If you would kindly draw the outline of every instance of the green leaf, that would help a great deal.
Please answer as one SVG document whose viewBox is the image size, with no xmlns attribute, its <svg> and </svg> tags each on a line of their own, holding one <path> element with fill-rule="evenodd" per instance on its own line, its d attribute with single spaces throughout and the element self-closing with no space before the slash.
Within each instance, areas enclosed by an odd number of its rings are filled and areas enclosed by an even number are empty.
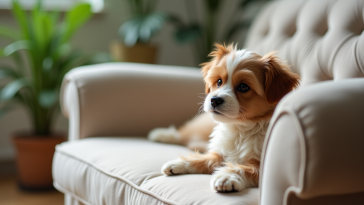
<svg viewBox="0 0 364 205">
<path fill-rule="evenodd" d="M 131 46 L 135 45 L 137 41 L 148 42 L 154 34 L 160 30 L 166 21 L 167 19 L 167 15 L 163 13 L 151 13 L 153 14 L 135 16 L 130 20 L 126 22 L 121 26 L 119 30 L 119 34 L 127 46 Z"/>
<path fill-rule="evenodd" d="M 37 50 L 39 53 L 44 46 L 46 39 L 45 40 L 45 35 L 44 26 L 42 20 L 41 1 L 38 1 L 34 6 L 32 10 L 32 14 L 31 17 L 32 19 L 31 23 L 32 33 L 31 37 L 33 37 L 35 42 L 35 45 L 37 45 Z"/>
<path fill-rule="evenodd" d="M 84 56 L 81 51 L 75 50 L 77 51 L 73 51 L 67 56 L 65 56 L 62 60 L 61 65 L 60 63 L 61 73 L 65 73 L 67 72 L 71 69 L 79 65 L 80 63 L 78 62 L 82 61 L 82 57 Z"/>
<path fill-rule="evenodd" d="M 67 55 L 70 53 L 72 48 L 70 44 L 66 43 L 65 44 L 59 45 L 59 46 L 54 49 L 56 49 L 53 56 L 51 56 L 55 59 L 58 59 Z"/>
<path fill-rule="evenodd" d="M 50 108 L 55 105 L 58 99 L 58 92 L 55 90 L 44 90 L 42 91 L 41 91 L 38 97 L 38 100 L 40 104 L 43 108 Z"/>
<path fill-rule="evenodd" d="M 19 32 L 11 28 L 4 26 L 0 26 L 0 35 L 1 35 L 13 40 L 18 40 L 19 38 Z"/>
<path fill-rule="evenodd" d="M 13 69 L 9 68 L 0 68 L 0 79 L 3 78 L 13 78 L 15 79 L 20 77 L 18 73 Z"/>
<path fill-rule="evenodd" d="M 53 23 L 53 25 L 56 25 L 58 23 L 60 16 L 60 12 L 58 11 L 54 11 L 50 13 L 49 12 L 49 17 L 50 17 Z"/>
<path fill-rule="evenodd" d="M 143 17 L 139 31 L 139 36 L 140 40 L 144 42 L 148 42 L 153 35 L 161 29 L 164 24 L 166 20 L 166 15 L 162 13 L 154 13 Z"/>
<path fill-rule="evenodd" d="M 14 0 L 13 1 L 13 5 L 12 12 L 16 19 L 18 24 L 21 29 L 23 37 L 23 38 L 28 39 L 29 39 L 29 36 L 28 27 L 26 14 L 25 12 L 18 1 Z"/>
<path fill-rule="evenodd" d="M 29 79 L 23 78 L 19 78 L 21 79 L 17 79 L 7 84 L 1 91 L 0 95 L 0 99 L 5 100 L 9 100 L 13 98 L 19 91 L 21 88 L 30 86 L 30 82 Z"/>
<path fill-rule="evenodd" d="M 24 49 L 30 49 L 30 41 L 26 40 L 21 40 L 17 41 L 13 43 L 12 43 L 6 47 L 4 48 L 3 53 L 4 56 L 8 56 L 17 51 Z"/>
<path fill-rule="evenodd" d="M 137 17 L 123 24 L 122 25 L 119 30 L 119 33 L 123 39 L 124 43 L 128 46 L 132 46 L 135 45 L 138 40 L 139 36 L 138 37 L 139 32 L 139 29 L 142 23 L 142 21 L 141 17 Z"/>
<path fill-rule="evenodd" d="M 180 28 L 176 31 L 175 36 L 176 39 L 181 43 L 189 43 L 195 40 L 199 37 L 201 36 L 201 27 L 197 24 L 193 24 L 187 27 Z"/>
<path fill-rule="evenodd" d="M 53 59 L 49 57 L 45 57 L 47 58 L 44 58 L 42 65 L 44 71 L 46 71 L 46 72 L 50 71 L 53 65 Z"/>
<path fill-rule="evenodd" d="M 92 16 L 91 5 L 86 3 L 82 3 L 74 7 L 66 14 L 65 21 L 66 32 L 64 38 L 64 42 L 69 40 L 70 38 L 79 27 L 83 24 Z"/>
<path fill-rule="evenodd" d="M 23 59 L 20 54 L 20 52 L 13 52 L 10 56 L 12 57 L 14 62 L 15 62 L 16 66 L 16 68 L 20 74 L 24 75 L 26 72 L 26 68 L 25 63 Z"/>
</svg>

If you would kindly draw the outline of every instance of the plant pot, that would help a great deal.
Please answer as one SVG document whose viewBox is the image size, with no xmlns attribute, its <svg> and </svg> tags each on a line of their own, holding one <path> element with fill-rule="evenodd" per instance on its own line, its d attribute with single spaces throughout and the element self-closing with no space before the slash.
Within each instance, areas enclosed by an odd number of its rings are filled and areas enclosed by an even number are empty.
<svg viewBox="0 0 364 205">
<path fill-rule="evenodd" d="M 13 142 L 16 148 L 17 157 L 16 158 L 17 168 L 18 182 L 20 189 L 31 190 L 42 190 L 53 189 L 52 168 L 52 163 L 53 157 L 55 150 L 55 146 L 65 140 L 65 136 L 44 136 L 40 137 L 21 134 L 16 134 L 13 138 Z"/>
<path fill-rule="evenodd" d="M 157 51 L 157 47 L 149 44 L 144 44 L 138 43 L 132 47 L 128 47 L 123 44 L 123 43 L 116 41 L 115 41 L 110 44 L 110 51 L 113 58 L 118 61 L 127 62 L 133 62 L 142 63 L 155 64 L 156 62 Z"/>
</svg>

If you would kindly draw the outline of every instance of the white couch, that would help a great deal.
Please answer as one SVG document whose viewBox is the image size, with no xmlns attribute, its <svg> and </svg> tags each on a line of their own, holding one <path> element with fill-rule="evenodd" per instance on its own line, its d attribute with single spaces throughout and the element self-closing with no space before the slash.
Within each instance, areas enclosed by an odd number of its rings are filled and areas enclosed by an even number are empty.
<svg viewBox="0 0 364 205">
<path fill-rule="evenodd" d="M 195 115 L 202 100 L 198 96 L 205 91 L 199 69 L 182 67 L 125 63 L 112 63 L 81 67 L 73 70 L 66 75 L 62 87 L 61 100 L 63 114 L 69 118 L 69 141 L 57 146 L 53 164 L 54 187 L 66 194 L 66 205 L 85 204 L 240 204 L 248 205 L 260 203 L 266 205 L 297 204 L 364 204 L 364 77 L 364 1 L 358 0 L 308 0 L 289 0 L 273 2 L 267 5 L 253 24 L 247 42 L 247 48 L 261 54 L 267 53 L 273 50 L 279 50 L 280 57 L 291 65 L 292 70 L 302 76 L 302 87 L 285 97 L 279 104 L 271 121 L 265 141 L 261 163 L 260 188 L 253 188 L 235 193 L 214 193 L 209 186 L 210 175 L 184 175 L 168 177 L 162 175 L 160 170 L 163 163 L 191 152 L 183 146 L 150 142 L 144 137 L 152 128 L 169 126 L 171 124 L 180 125 Z"/>
</svg>

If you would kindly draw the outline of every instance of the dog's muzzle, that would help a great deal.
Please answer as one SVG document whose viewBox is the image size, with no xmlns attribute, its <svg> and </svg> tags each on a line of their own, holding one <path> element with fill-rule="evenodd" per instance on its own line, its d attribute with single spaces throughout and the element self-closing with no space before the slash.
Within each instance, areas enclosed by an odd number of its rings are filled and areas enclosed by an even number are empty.
<svg viewBox="0 0 364 205">
<path fill-rule="evenodd" d="M 211 105 L 214 109 L 215 108 L 224 103 L 224 102 L 223 98 L 219 97 L 212 97 L 211 100 Z"/>
</svg>

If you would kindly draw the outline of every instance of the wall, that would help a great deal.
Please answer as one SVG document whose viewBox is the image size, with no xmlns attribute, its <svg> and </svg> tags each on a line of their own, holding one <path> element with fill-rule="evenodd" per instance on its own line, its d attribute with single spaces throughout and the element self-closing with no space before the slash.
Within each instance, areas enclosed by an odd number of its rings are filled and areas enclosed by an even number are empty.
<svg viewBox="0 0 364 205">
<path fill-rule="evenodd" d="M 81 29 L 75 36 L 72 41 L 75 47 L 90 51 L 103 51 L 108 52 L 109 43 L 113 40 L 118 39 L 117 32 L 120 25 L 128 14 L 127 9 L 124 8 L 121 0 L 105 0 L 106 6 L 105 12 L 96 15 L 85 25 Z M 197 65 L 192 54 L 190 45 L 180 45 L 174 40 L 172 34 L 174 28 L 170 25 L 166 25 L 163 29 L 151 42 L 160 46 L 158 61 L 159 64 L 170 65 L 196 66 Z M 11 141 L 11 135 L 15 132 L 25 130 L 29 130 L 31 126 L 26 112 L 22 107 L 9 113 L 0 120 L 0 162 L 14 159 L 15 153 Z M 184 9 L 186 4 L 181 0 L 160 0 L 158 6 L 158 10 L 165 11 L 178 15 L 186 19 L 188 18 Z M 219 24 L 223 25 L 228 22 L 231 12 L 239 2 L 239 0 L 224 1 L 223 9 L 220 14 L 222 18 Z M 16 24 L 9 11 L 2 10 L 0 13 L 0 24 L 10 25 L 15 27 Z M 67 133 L 67 120 L 63 117 L 59 115 L 55 128 L 59 132 Z M 204 14 L 202 8 L 203 1 L 199 0 L 197 5 L 198 17 L 202 18 Z M 236 36 L 236 42 L 240 42 L 239 47 L 242 47 L 242 36 Z M 5 42 L 0 40 L 0 47 L 6 46 Z M 7 61 L 0 58 L 0 65 Z M 249 12 L 254 14 L 259 5 L 253 10 Z M 221 27 L 218 32 L 222 32 Z M 5 83 L 0 81 L 0 85 Z"/>
</svg>

